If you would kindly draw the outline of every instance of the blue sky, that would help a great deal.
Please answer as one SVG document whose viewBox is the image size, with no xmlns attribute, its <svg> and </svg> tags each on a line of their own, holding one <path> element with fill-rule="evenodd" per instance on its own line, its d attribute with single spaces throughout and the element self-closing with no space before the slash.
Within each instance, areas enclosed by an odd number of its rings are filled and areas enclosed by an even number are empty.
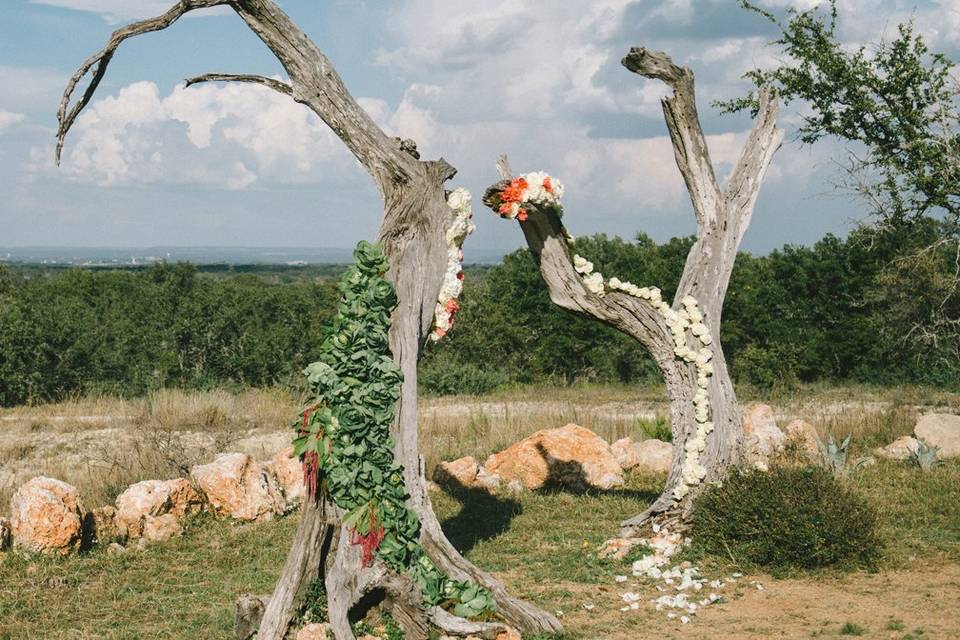
<svg viewBox="0 0 960 640">
<path fill-rule="evenodd" d="M 49 245 L 123 246 L 184 245 L 345 247 L 375 235 L 382 208 L 370 179 L 325 126 L 302 106 L 260 87 L 229 85 L 181 86 L 184 77 L 210 71 L 281 75 L 280 66 L 232 12 L 216 11 L 191 15 L 164 31 L 129 41 L 120 48 L 97 95 L 68 138 L 62 167 L 53 167 L 55 113 L 62 89 L 71 72 L 123 22 L 161 13 L 173 0 L 3 0 L 5 14 L 0 30 L 0 246 Z M 281 5 L 332 59 L 351 91 L 389 133 L 416 139 L 425 157 L 444 156 L 460 170 L 453 182 L 477 193 L 494 180 L 496 155 L 507 151 L 516 170 L 547 170 L 567 183 L 567 224 L 576 235 L 599 232 L 630 237 L 641 230 L 660 240 L 694 230 L 690 206 L 672 158 L 658 104 L 664 87 L 623 70 L 618 61 L 631 45 L 665 50 L 697 73 L 700 112 L 721 177 L 726 174 L 750 124 L 745 117 L 718 116 L 708 103 L 743 92 L 742 72 L 775 62 L 771 26 L 727 0 L 428 0 L 362 1 L 280 0 Z M 811 243 L 827 232 L 842 232 L 863 213 L 855 202 L 833 193 L 834 160 L 842 158 L 842 148 L 830 143 L 807 149 L 788 139 L 769 173 L 744 246 L 759 253 L 786 243 Z M 960 0 L 841 0 L 843 36 L 851 45 L 892 35 L 898 22 L 913 17 L 934 48 L 957 58 Z M 478 231 L 466 246 L 483 252 L 508 251 L 523 243 L 518 229 L 477 206 Z M 814 6 L 812 0 L 762 0 L 770 8 Z M 789 133 L 799 116 L 788 109 L 781 121 Z"/>
</svg>

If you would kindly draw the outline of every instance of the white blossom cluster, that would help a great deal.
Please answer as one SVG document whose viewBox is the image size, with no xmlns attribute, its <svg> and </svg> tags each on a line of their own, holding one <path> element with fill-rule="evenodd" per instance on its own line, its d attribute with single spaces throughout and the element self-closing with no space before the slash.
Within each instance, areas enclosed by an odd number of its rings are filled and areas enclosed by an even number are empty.
<svg viewBox="0 0 960 640">
<path fill-rule="evenodd" d="M 532 202 L 536 204 L 558 204 L 564 195 L 565 189 L 561 181 L 542 171 L 526 173 L 522 176 L 527 184 L 527 188 L 523 196 L 523 202 Z"/>
<path fill-rule="evenodd" d="M 472 221 L 471 194 L 465 189 L 459 188 L 448 194 L 447 203 L 451 210 L 451 220 L 446 233 L 448 262 L 435 311 L 434 327 L 429 337 L 434 341 L 438 341 L 452 328 L 454 316 L 459 308 L 458 300 L 463 288 L 463 275 L 462 268 L 463 254 L 462 247 L 466 237 L 476 229 Z"/>
<path fill-rule="evenodd" d="M 604 279 L 601 273 L 593 271 L 594 264 L 588 261 L 579 255 L 574 255 L 574 266 L 576 271 L 581 274 L 584 284 L 589 291 L 601 297 L 605 296 L 605 290 Z"/>
</svg>

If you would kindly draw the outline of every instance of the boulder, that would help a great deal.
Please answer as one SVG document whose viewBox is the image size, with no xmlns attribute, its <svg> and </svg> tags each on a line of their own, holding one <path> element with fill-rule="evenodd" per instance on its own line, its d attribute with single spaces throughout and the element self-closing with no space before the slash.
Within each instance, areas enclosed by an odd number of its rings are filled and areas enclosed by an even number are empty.
<svg viewBox="0 0 960 640">
<path fill-rule="evenodd" d="M 125 529 L 130 539 L 142 536 L 145 518 L 170 514 L 179 519 L 202 510 L 204 502 L 202 497 L 187 479 L 179 478 L 172 480 L 145 480 L 132 485 L 117 497 L 116 501 L 117 511 L 117 523 L 120 528 Z"/>
<path fill-rule="evenodd" d="M 745 408 L 743 416 L 743 424 L 745 439 L 746 462 L 753 466 L 766 465 L 773 456 L 783 448 L 786 442 L 786 436 L 778 427 L 771 407 L 761 403 L 754 403 Z"/>
<path fill-rule="evenodd" d="M 320 623 L 311 623 L 301 628 L 297 633 L 294 640 L 327 640 L 327 635 L 328 625 Z"/>
<path fill-rule="evenodd" d="M 641 471 L 654 472 L 669 472 L 672 463 L 673 449 L 673 444 L 656 439 L 649 439 L 638 442 L 634 442 L 631 438 L 627 437 L 612 443 L 611 449 L 622 469 L 626 470 L 636 468 Z"/>
<path fill-rule="evenodd" d="M 472 488 L 477 486 L 477 477 L 481 467 L 473 456 L 468 456 L 449 462 L 442 462 L 434 469 L 433 480 L 441 486 L 450 486 L 456 488 Z"/>
<path fill-rule="evenodd" d="M 142 539 L 153 542 L 159 542 L 167 540 L 182 533 L 182 525 L 180 520 L 172 513 L 155 516 L 146 516 L 143 521 Z"/>
<path fill-rule="evenodd" d="M 108 545 L 114 542 L 124 542 L 127 538 L 127 527 L 119 523 L 117 517 L 117 510 L 110 505 L 91 510 L 86 516 L 87 534 L 91 543 L 97 543 L 103 545 Z"/>
<path fill-rule="evenodd" d="M 280 489 L 273 478 L 249 455 L 241 453 L 219 454 L 212 463 L 193 467 L 190 471 L 191 477 L 205 495 L 216 514 L 246 521 L 262 521 L 271 519 L 275 514 L 282 514 L 286 509 L 286 504 Z"/>
<path fill-rule="evenodd" d="M 502 481 L 499 475 L 490 472 L 484 467 L 480 465 L 476 477 L 475 485 L 492 493 L 498 492 L 502 485 Z"/>
<path fill-rule="evenodd" d="M 797 419 L 789 423 L 785 429 L 785 435 L 788 441 L 793 443 L 811 459 L 816 459 L 820 456 L 819 441 L 819 435 L 815 427 L 809 423 L 801 419 Z"/>
<path fill-rule="evenodd" d="M 542 430 L 498 453 L 491 455 L 483 465 L 487 473 L 499 476 L 501 480 L 508 482 L 517 480 L 526 488 L 535 489 L 554 483 L 567 486 L 609 489 L 624 484 L 622 470 L 608 443 L 588 429 L 574 424 L 569 424 L 561 428 Z"/>
<path fill-rule="evenodd" d="M 290 507 L 301 502 L 306 494 L 303 468 L 299 459 L 293 456 L 293 447 L 291 446 L 280 451 L 267 463 L 263 465 L 274 478 L 282 491 Z"/>
<path fill-rule="evenodd" d="M 917 439 L 909 435 L 905 435 L 898 438 L 893 442 L 885 447 L 875 449 L 874 454 L 879 457 L 897 460 L 907 460 L 918 450 L 919 444 Z"/>
<path fill-rule="evenodd" d="M 915 428 L 915 436 L 929 446 L 939 447 L 938 457 L 944 459 L 960 457 L 960 415 L 936 413 L 929 413 L 922 416 L 918 421 Z"/>
<path fill-rule="evenodd" d="M 507 627 L 499 632 L 496 637 L 496 640 L 522 640 L 520 633 L 511 627 Z"/>
<path fill-rule="evenodd" d="M 80 550 L 83 537 L 84 510 L 76 488 L 62 481 L 45 477 L 35 477 L 17 489 L 11 501 L 11 530 L 15 547 L 35 552 L 67 554 Z"/>
<path fill-rule="evenodd" d="M 0 517 L 0 551 L 5 551 L 11 546 L 12 542 L 11 522 L 6 518 Z"/>
</svg>

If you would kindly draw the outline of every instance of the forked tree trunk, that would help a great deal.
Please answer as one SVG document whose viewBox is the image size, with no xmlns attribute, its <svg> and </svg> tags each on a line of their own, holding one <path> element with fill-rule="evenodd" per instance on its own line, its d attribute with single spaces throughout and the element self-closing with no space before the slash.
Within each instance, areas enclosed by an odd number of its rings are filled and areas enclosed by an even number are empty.
<svg viewBox="0 0 960 640">
<path fill-rule="evenodd" d="M 337 134 L 374 179 L 384 199 L 384 217 L 378 239 L 391 264 L 387 277 L 395 285 L 400 302 L 392 318 L 389 345 L 405 377 L 393 429 L 396 459 L 404 468 L 410 506 L 422 521 L 422 546 L 439 568 L 453 578 L 474 580 L 492 591 L 500 614 L 508 624 L 527 632 L 556 631 L 562 629 L 555 616 L 511 597 L 497 580 L 462 557 L 444 536 L 428 498 L 418 440 L 417 363 L 421 348 L 432 327 L 434 311 L 447 261 L 446 228 L 450 217 L 443 186 L 456 172 L 446 161 L 420 161 L 413 143 L 388 137 L 350 95 L 329 60 L 273 0 L 182 0 L 162 15 L 115 30 L 104 49 L 90 57 L 70 79 L 60 106 L 57 157 L 58 163 L 65 136 L 97 88 L 119 44 L 131 37 L 164 29 L 191 10 L 228 5 L 273 52 L 289 76 L 289 83 L 250 74 L 209 74 L 189 79 L 186 84 L 208 81 L 239 81 L 259 84 L 288 95 L 316 113 Z M 419 592 L 409 579 L 391 572 L 380 561 L 365 569 L 357 547 L 339 542 L 349 540 L 339 509 L 326 500 L 304 506 L 300 526 L 272 597 L 266 602 L 257 638 L 261 640 L 283 639 L 310 583 L 323 576 L 327 590 L 331 624 L 337 640 L 353 639 L 347 614 L 363 595 L 378 590 L 390 597 L 410 638 L 424 637 L 425 619 L 451 634 L 490 636 L 503 626 L 495 623 L 471 623 L 438 609 L 422 611 Z M 69 98 L 88 71 L 93 79 L 72 107 Z"/>
<path fill-rule="evenodd" d="M 708 469 L 704 484 L 721 479 L 737 460 L 742 439 L 742 419 L 720 343 L 720 325 L 723 302 L 739 245 L 748 226 L 765 172 L 784 135 L 776 126 L 777 102 L 764 93 L 758 115 L 726 189 L 722 189 L 717 182 L 696 109 L 693 74 L 690 69 L 676 66 L 667 55 L 634 47 L 622 61 L 626 68 L 645 77 L 662 80 L 672 87 L 673 95 L 664 99 L 662 105 L 675 156 L 692 201 L 698 227 L 696 240 L 688 255 L 672 307 L 678 311 L 685 296 L 696 298 L 712 339 L 713 373 L 708 384 L 713 428 L 699 462 Z M 654 517 L 666 520 L 682 517 L 703 484 L 697 485 L 679 501 L 673 494 L 682 478 L 686 442 L 698 432 L 693 401 L 697 388 L 695 367 L 675 357 L 673 340 L 664 319 L 648 303 L 620 291 L 611 291 L 600 297 L 588 290 L 574 266 L 566 232 L 556 212 L 534 208 L 520 225 L 554 303 L 561 307 L 600 320 L 637 339 L 652 355 L 664 378 L 670 399 L 670 416 L 674 445 L 672 465 L 663 492 L 644 512 L 621 523 L 621 537 L 636 537 L 641 527 Z M 501 178 L 505 180 L 511 177 L 504 157 L 500 164 Z M 502 189 L 502 182 L 492 187 L 487 196 Z M 636 283 L 647 287 L 658 283 Z"/>
</svg>

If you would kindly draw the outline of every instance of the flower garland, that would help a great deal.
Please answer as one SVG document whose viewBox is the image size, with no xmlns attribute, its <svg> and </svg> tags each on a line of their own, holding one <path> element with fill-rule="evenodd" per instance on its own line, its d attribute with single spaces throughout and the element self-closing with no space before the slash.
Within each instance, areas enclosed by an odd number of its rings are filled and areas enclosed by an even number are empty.
<svg viewBox="0 0 960 640">
<path fill-rule="evenodd" d="M 494 211 L 504 218 L 525 221 L 528 216 L 528 211 L 522 206 L 527 204 L 554 209 L 558 214 L 562 216 L 562 207 L 559 202 L 564 193 L 564 186 L 560 181 L 543 172 L 531 172 L 514 179 L 496 195 L 496 201 L 493 205 Z"/>
<path fill-rule="evenodd" d="M 649 303 L 665 321 L 672 337 L 675 357 L 695 366 L 697 374 L 697 390 L 693 399 L 697 431 L 685 444 L 685 455 L 680 481 L 673 491 L 673 497 L 679 500 L 688 494 L 692 487 L 702 482 L 708 470 L 700 463 L 701 455 L 706 448 L 706 438 L 715 428 L 711 419 L 709 380 L 713 373 L 710 329 L 706 326 L 697 300 L 689 294 L 682 299 L 679 310 L 674 310 L 669 303 L 663 300 L 661 290 L 656 287 L 642 287 L 614 278 L 605 280 L 601 272 L 595 271 L 593 263 L 574 253 L 573 264 L 587 290 L 600 297 L 605 297 L 607 289 L 624 293 Z M 515 179 L 500 192 L 489 193 L 485 202 L 504 218 L 526 220 L 527 211 L 519 207 L 520 202 L 548 206 L 561 216 L 563 210 L 560 200 L 564 188 L 559 181 L 542 172 L 534 172 Z M 569 247 L 573 249 L 574 239 L 564 230 L 565 239 Z M 688 331 L 698 343 L 692 348 L 687 341 Z"/>
<path fill-rule="evenodd" d="M 341 302 L 320 349 L 319 359 L 303 370 L 315 397 L 301 413 L 295 424 L 294 452 L 302 461 L 309 498 L 315 500 L 325 492 L 344 513 L 343 522 L 350 532 L 350 541 L 362 548 L 362 562 L 366 567 L 377 557 L 393 570 L 407 574 L 420 589 L 426 606 L 446 605 L 457 615 L 471 617 L 495 610 L 492 594 L 473 582 L 454 580 L 442 574 L 419 544 L 421 523 L 416 513 L 406 507 L 408 496 L 403 478 L 403 467 L 396 462 L 390 430 L 404 377 L 391 356 L 388 338 L 390 315 L 398 302 L 394 287 L 383 277 L 390 263 L 377 246 L 362 241 L 354 252 L 355 262 L 340 279 Z"/>
<path fill-rule="evenodd" d="M 429 336 L 432 341 L 437 341 L 444 337 L 453 325 L 455 316 L 459 308 L 458 298 L 462 292 L 464 276 L 462 268 L 463 256 L 462 247 L 466 239 L 476 228 L 472 221 L 471 194 L 465 189 L 459 188 L 448 194 L 447 203 L 452 211 L 452 218 L 446 234 L 448 262 L 435 311 L 434 327 Z"/>
</svg>

